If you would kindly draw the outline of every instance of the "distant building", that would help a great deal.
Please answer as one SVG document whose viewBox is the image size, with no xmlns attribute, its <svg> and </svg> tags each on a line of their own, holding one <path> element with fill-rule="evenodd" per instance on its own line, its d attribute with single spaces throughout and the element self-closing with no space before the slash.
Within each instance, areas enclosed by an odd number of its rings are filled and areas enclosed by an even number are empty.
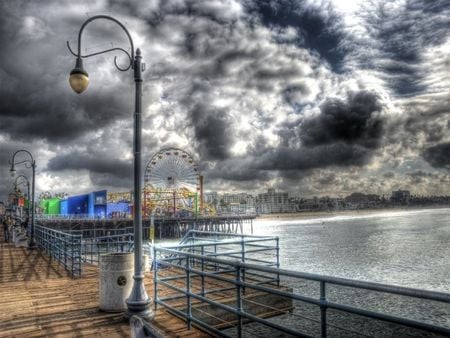
<svg viewBox="0 0 450 338">
<path fill-rule="evenodd" d="M 404 204 L 408 203 L 411 197 L 410 191 L 406 190 L 399 190 L 397 191 L 392 191 L 391 197 L 391 201 L 394 203 L 402 203 Z"/>
<path fill-rule="evenodd" d="M 0 216 L 3 216 L 4 215 L 6 211 L 5 204 L 2 202 L 0 202 Z"/>
<path fill-rule="evenodd" d="M 373 194 L 365 194 L 357 192 L 355 192 L 345 198 L 345 202 L 348 209 L 357 209 L 370 208 L 375 207 L 381 203 L 381 199 L 379 195 Z"/>
<path fill-rule="evenodd" d="M 268 189 L 268 193 L 258 194 L 257 203 L 257 208 L 259 212 L 263 214 L 266 213 L 281 213 L 290 212 L 291 210 L 290 206 L 288 193 L 282 192 L 276 192 L 275 189 Z"/>
<path fill-rule="evenodd" d="M 206 192 L 204 195 L 204 202 L 215 206 L 218 202 L 219 201 L 219 197 L 217 192 Z"/>
<path fill-rule="evenodd" d="M 232 194 L 226 193 L 222 195 L 221 200 L 221 204 L 226 205 L 233 203 L 233 204 L 237 203 L 238 205 L 240 201 L 240 197 L 239 194 Z"/>
<path fill-rule="evenodd" d="M 213 205 L 217 208 L 215 209 L 220 213 L 234 213 L 236 214 L 255 213 L 255 198 L 253 195 L 246 193 L 225 193 L 221 195 L 215 195 L 214 201 L 219 201 Z"/>
</svg>

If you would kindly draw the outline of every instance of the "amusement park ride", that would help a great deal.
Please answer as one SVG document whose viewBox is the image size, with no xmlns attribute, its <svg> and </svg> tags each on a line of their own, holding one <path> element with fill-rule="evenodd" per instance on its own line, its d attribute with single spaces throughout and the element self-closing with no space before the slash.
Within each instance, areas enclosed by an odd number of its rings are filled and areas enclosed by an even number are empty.
<svg viewBox="0 0 450 338">
<path fill-rule="evenodd" d="M 168 148 L 161 150 L 154 154 L 147 164 L 145 171 L 144 182 L 144 215 L 148 217 L 152 214 L 157 215 L 169 213 L 175 215 L 178 213 L 187 213 L 197 215 L 202 207 L 199 203 L 202 199 L 201 177 L 199 174 L 197 165 L 191 155 L 183 150 L 175 148 Z"/>
<path fill-rule="evenodd" d="M 215 215 L 216 209 L 204 202 L 203 193 L 203 176 L 200 175 L 197 164 L 192 155 L 181 149 L 172 147 L 163 149 L 154 154 L 148 162 L 145 169 L 143 196 L 143 217 L 148 218 L 153 215 L 158 216 L 184 216 Z M 130 201 L 131 192 L 123 193 L 108 193 L 108 202 Z"/>
</svg>

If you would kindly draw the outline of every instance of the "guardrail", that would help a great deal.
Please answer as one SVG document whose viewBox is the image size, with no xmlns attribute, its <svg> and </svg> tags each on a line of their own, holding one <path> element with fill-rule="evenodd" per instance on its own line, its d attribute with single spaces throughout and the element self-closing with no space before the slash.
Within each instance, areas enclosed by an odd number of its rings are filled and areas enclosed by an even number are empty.
<svg viewBox="0 0 450 338">
<path fill-rule="evenodd" d="M 89 214 L 36 214 L 35 217 L 36 220 L 129 220 L 133 218 L 130 214 L 125 214 L 121 216 L 106 216 L 100 217 L 95 215 Z"/>
<path fill-rule="evenodd" d="M 154 296 L 155 308 L 160 305 L 185 319 L 189 328 L 194 323 L 210 332 L 223 337 L 242 337 L 244 332 L 244 323 L 249 322 L 259 323 L 273 330 L 295 336 L 304 337 L 320 332 L 321 337 L 327 337 L 328 330 L 333 330 L 332 337 L 336 332 L 370 336 L 370 332 L 363 332 L 352 327 L 352 319 L 339 320 L 332 316 L 333 322 L 328 321 L 327 309 L 342 315 L 350 314 L 355 317 L 369 318 L 386 323 L 398 324 L 394 329 L 413 328 L 450 336 L 450 327 L 433 323 L 406 318 L 398 314 L 387 311 L 379 311 L 378 304 L 373 311 L 367 308 L 371 306 L 367 292 L 377 292 L 377 297 L 385 300 L 391 306 L 397 304 L 402 308 L 410 301 L 417 299 L 427 302 L 426 311 L 430 312 L 434 310 L 436 314 L 449 318 L 441 308 L 435 309 L 434 302 L 439 302 L 441 306 L 450 306 L 450 294 L 353 280 L 284 270 L 262 265 L 251 264 L 234 260 L 218 258 L 216 254 L 212 255 L 199 254 L 189 251 L 171 248 L 154 247 L 154 256 L 156 260 L 154 276 Z M 280 322 L 259 317 L 243 306 L 243 296 L 250 290 L 284 297 L 304 306 L 313 306 L 320 310 L 318 317 L 310 318 L 286 311 L 285 316 L 293 316 L 295 320 L 288 323 L 308 320 L 315 325 L 309 332 L 302 332 L 299 328 Z M 235 319 L 236 335 L 218 329 L 193 313 L 199 303 L 211 305 L 215 309 L 233 314 Z M 205 285 L 211 285 L 213 281 L 235 290 L 235 298 L 234 305 L 224 304 L 214 299 L 214 295 L 220 295 L 224 289 L 205 290 Z M 355 298 L 361 297 L 359 307 L 345 304 L 348 300 L 332 300 L 342 297 L 342 290 L 336 292 L 335 287 L 343 288 L 350 291 Z M 315 283 L 315 296 L 302 294 L 300 283 Z M 279 275 L 294 288 L 290 289 L 279 288 L 275 280 L 279 280 Z M 158 288 L 164 288 L 174 291 L 175 295 L 160 298 Z M 172 304 L 174 300 L 184 299 L 185 309 L 181 310 Z M 192 283 L 200 278 L 201 286 Z M 359 329 L 368 330 L 365 324 Z M 235 257 L 233 253 L 226 258 Z M 190 246 L 181 246 L 184 250 Z M 259 277 L 250 279 L 250 275 Z M 401 296 L 401 300 L 394 298 Z M 425 317 L 430 315 L 426 312 Z"/>
<path fill-rule="evenodd" d="M 87 214 L 36 214 L 35 217 L 36 220 L 131 220 L 133 215 L 126 213 L 122 215 L 106 216 L 106 215 L 101 217 L 97 215 Z M 234 218 L 240 218 L 244 219 L 249 218 L 255 218 L 259 215 L 256 213 L 219 213 L 216 215 L 209 215 L 187 216 L 176 215 L 178 216 L 156 215 L 155 218 L 158 219 L 167 219 L 171 220 L 175 219 L 186 220 L 200 220 L 204 218 L 211 219 L 222 219 L 227 217 Z M 147 217 L 144 219 L 148 219 L 151 217 Z"/>
<path fill-rule="evenodd" d="M 57 259 L 63 267 L 75 277 L 80 277 L 82 272 L 82 263 L 98 264 L 101 254 L 113 252 L 132 252 L 134 247 L 134 234 L 131 228 L 109 229 L 102 228 L 98 229 L 68 230 L 57 230 L 39 225 L 35 225 L 35 239 L 39 247 L 41 248 L 52 257 Z"/>
<path fill-rule="evenodd" d="M 132 252 L 134 247 L 134 233 L 125 233 L 120 230 L 124 229 L 117 229 L 117 231 L 112 230 L 107 232 L 114 231 L 114 235 L 110 233 L 104 236 L 89 237 L 87 238 L 83 237 L 82 244 L 82 260 L 87 263 L 94 264 L 98 264 L 100 260 L 100 255 L 102 254 L 116 252 Z"/>
<path fill-rule="evenodd" d="M 82 271 L 82 235 L 76 232 L 68 233 L 52 229 L 38 225 L 35 225 L 35 238 L 37 245 L 52 257 L 58 260 L 63 267 L 75 277 L 81 277 Z"/>
<path fill-rule="evenodd" d="M 254 263 L 266 266 L 270 266 L 279 268 L 280 264 L 279 251 L 279 238 L 275 236 L 263 236 L 218 232 L 193 230 L 189 230 L 177 245 L 167 245 L 163 247 L 167 248 L 192 253 L 199 254 L 206 257 L 223 257 L 233 259 L 238 259 L 243 262 L 247 262 Z M 154 252 L 150 251 L 152 246 L 148 245 L 143 248 L 145 253 L 154 259 Z M 215 264 L 212 267 L 217 271 L 222 272 L 219 265 Z M 164 258 L 167 260 L 177 260 L 176 255 Z M 279 275 L 274 280 L 279 284 Z M 211 267 L 208 263 L 206 268 Z"/>
</svg>

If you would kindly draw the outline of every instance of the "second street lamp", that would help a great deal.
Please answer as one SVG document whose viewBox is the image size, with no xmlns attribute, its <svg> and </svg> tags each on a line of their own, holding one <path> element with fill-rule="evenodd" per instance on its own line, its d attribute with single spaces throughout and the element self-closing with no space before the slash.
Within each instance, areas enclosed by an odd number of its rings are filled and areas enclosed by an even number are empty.
<svg viewBox="0 0 450 338">
<path fill-rule="evenodd" d="M 26 183 L 27 187 L 27 201 L 28 199 L 27 206 L 27 232 L 29 235 L 31 231 L 30 224 L 30 183 L 28 179 L 25 175 L 18 175 L 15 179 L 15 186 L 16 190 L 19 184 L 20 185 L 24 183 Z M 24 181 L 18 182 L 18 181 L 21 177 Z"/>
<path fill-rule="evenodd" d="M 36 164 L 34 159 L 32 155 L 29 151 L 23 149 L 15 152 L 12 157 L 11 164 L 10 172 L 13 177 L 15 177 L 16 173 L 15 165 L 23 164 L 27 167 L 32 169 L 32 193 L 31 197 L 32 201 L 31 202 L 31 227 L 29 231 L 30 238 L 28 244 L 28 249 L 35 249 L 36 245 L 34 238 L 35 213 L 35 172 Z M 29 155 L 30 159 L 24 160 L 15 163 L 15 158 L 17 154 L 22 152 Z"/>
<path fill-rule="evenodd" d="M 124 69 L 117 64 L 117 57 L 114 58 L 114 63 L 117 69 L 121 71 L 134 70 L 135 90 L 134 134 L 134 206 L 133 210 L 134 232 L 134 266 L 133 287 L 130 296 L 126 301 L 127 307 L 127 316 L 137 315 L 148 320 L 153 319 L 154 315 L 150 306 L 151 300 L 146 292 L 143 280 L 144 276 L 142 265 L 142 228 L 141 185 L 141 128 L 142 98 L 142 72 L 144 68 L 140 49 L 134 50 L 133 41 L 128 31 L 122 23 L 116 19 L 112 17 L 104 15 L 97 15 L 86 20 L 81 27 L 78 36 L 78 44 L 77 53 L 73 52 L 68 42 L 67 45 L 70 51 L 76 58 L 75 68 L 71 71 L 69 81 L 73 90 L 79 94 L 86 90 L 89 83 L 89 79 L 88 74 L 83 67 L 82 58 L 93 56 L 113 51 L 120 51 L 126 54 L 129 60 L 129 64 Z M 121 48 L 114 48 L 91 54 L 85 55 L 81 55 L 81 40 L 83 31 L 87 24 L 97 19 L 103 19 L 111 21 L 119 25 L 126 34 L 129 40 L 131 48 L 131 55 L 125 50 Z"/>
</svg>

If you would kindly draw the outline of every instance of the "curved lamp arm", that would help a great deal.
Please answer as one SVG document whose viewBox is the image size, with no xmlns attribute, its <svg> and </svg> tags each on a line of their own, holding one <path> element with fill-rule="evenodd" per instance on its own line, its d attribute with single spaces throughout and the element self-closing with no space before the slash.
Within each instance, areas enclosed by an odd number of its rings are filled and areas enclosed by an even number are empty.
<svg viewBox="0 0 450 338">
<path fill-rule="evenodd" d="M 15 165 L 25 163 L 25 166 L 29 168 L 32 167 L 34 168 L 35 167 L 35 163 L 34 159 L 32 155 L 29 151 L 23 149 L 16 151 L 13 155 L 12 160 L 10 160 L 11 166 L 10 172 L 15 176 Z M 19 152 L 24 152 L 28 154 L 30 156 L 31 160 L 24 160 L 19 162 L 15 162 L 15 157 Z"/>
<path fill-rule="evenodd" d="M 79 32 L 78 39 L 77 53 L 74 53 L 67 40 L 67 45 L 69 50 L 72 54 L 78 58 L 86 58 L 97 55 L 113 51 L 120 51 L 126 54 L 129 60 L 128 66 L 122 69 L 117 63 L 117 56 L 114 57 L 114 63 L 117 69 L 121 71 L 126 71 L 131 68 L 133 69 L 134 51 L 134 46 L 133 41 L 130 34 L 124 25 L 116 19 L 110 16 L 104 15 L 96 15 L 86 20 L 81 27 Z M 81 42 L 82 34 L 84 29 L 88 24 L 97 19 L 104 19 L 112 21 L 118 24 L 125 32 L 129 40 L 131 47 L 131 56 L 127 51 L 122 48 L 114 48 L 86 55 L 81 55 Z"/>
<path fill-rule="evenodd" d="M 15 186 L 25 183 L 28 185 L 30 184 L 28 179 L 25 175 L 21 174 L 22 175 L 18 175 L 15 179 Z M 19 179 L 22 178 L 26 181 L 18 182 L 18 178 Z"/>
</svg>

